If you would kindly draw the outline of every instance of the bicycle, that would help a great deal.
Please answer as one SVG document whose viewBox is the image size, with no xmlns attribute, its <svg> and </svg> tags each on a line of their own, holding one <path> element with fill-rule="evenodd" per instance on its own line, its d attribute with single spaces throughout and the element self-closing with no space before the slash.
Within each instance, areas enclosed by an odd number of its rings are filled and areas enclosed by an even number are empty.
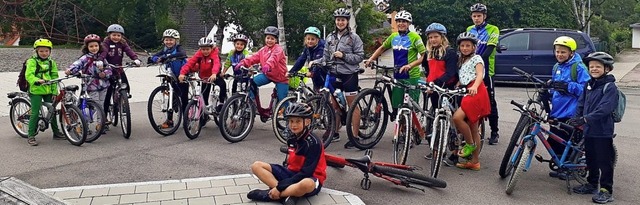
<svg viewBox="0 0 640 205">
<path fill-rule="evenodd" d="M 425 189 L 413 185 L 415 184 L 427 188 L 435 187 L 436 188 L 446 188 L 447 184 L 445 181 L 427 176 L 413 171 L 420 170 L 422 169 L 419 167 L 406 165 L 402 165 L 382 162 L 375 162 L 371 160 L 372 156 L 372 150 L 366 150 L 364 156 L 359 158 L 345 158 L 335 155 L 325 153 L 324 155 L 327 165 L 336 168 L 343 168 L 346 166 L 355 168 L 363 172 L 364 177 L 360 182 L 361 189 L 369 190 L 371 185 L 370 175 L 384 179 L 396 185 L 417 189 L 425 193 Z M 286 167 L 287 160 L 289 151 L 289 147 L 285 145 L 280 148 L 280 151 L 286 155 L 283 164 Z"/>
<path fill-rule="evenodd" d="M 87 89 L 89 81 L 94 78 L 94 76 L 78 73 L 75 77 L 81 78 L 81 91 L 79 96 L 75 96 L 75 92 L 70 92 L 79 109 L 81 110 L 82 115 L 87 122 L 88 132 L 85 142 L 92 142 L 98 139 L 102 134 L 105 128 L 104 126 L 106 121 L 106 115 L 100 104 L 93 100 L 91 98 L 88 94 Z"/>
<path fill-rule="evenodd" d="M 147 106 L 147 114 L 152 127 L 158 133 L 164 136 L 171 135 L 176 132 L 181 123 L 183 111 L 180 95 L 174 93 L 176 90 L 181 91 L 177 86 L 178 81 L 176 76 L 172 73 L 171 68 L 167 65 L 172 61 L 181 59 L 176 58 L 172 58 L 159 66 L 159 74 L 155 77 L 159 77 L 161 82 L 160 86 L 156 87 L 150 94 Z M 164 128 L 157 122 L 170 122 L 171 126 Z M 160 112 L 154 115 L 154 111 L 158 111 Z M 155 117 L 160 117 L 157 121 Z"/>
<path fill-rule="evenodd" d="M 201 93 L 202 83 L 206 83 L 205 87 L 206 86 L 213 86 L 213 84 L 209 84 L 207 79 L 199 79 L 188 75 L 185 79 L 189 85 L 192 95 L 185 108 L 185 112 L 183 115 L 184 118 L 183 123 L 183 128 L 186 134 L 189 139 L 194 139 L 198 137 L 202 128 L 206 123 L 208 121 L 213 119 L 218 125 L 217 118 L 217 112 L 215 111 L 215 107 L 218 101 L 210 102 L 207 106 Z M 217 94 L 213 99 L 219 99 Z M 223 77 L 227 77 L 230 75 L 226 75 Z"/>
<path fill-rule="evenodd" d="M 72 93 L 79 89 L 78 85 L 63 86 L 62 81 L 73 77 L 71 76 L 50 80 L 43 84 L 48 85 L 58 82 L 60 89 L 59 95 L 55 96 L 52 103 L 43 101 L 38 122 L 38 129 L 36 129 L 36 134 L 40 131 L 44 131 L 49 128 L 50 123 L 53 117 L 58 113 L 62 132 L 70 143 L 76 146 L 80 146 L 85 142 L 87 135 L 87 126 L 85 118 L 83 118 L 80 110 L 75 104 Z M 11 99 L 9 103 L 10 107 L 10 118 L 12 126 L 18 135 L 24 138 L 28 138 L 28 130 L 29 120 L 31 113 L 31 108 L 30 99 L 27 92 L 12 92 L 7 94 L 7 97 Z M 60 103 L 60 109 L 55 108 Z"/>
<path fill-rule="evenodd" d="M 303 79 L 306 78 L 306 73 L 297 72 L 290 74 L 289 78 L 298 78 L 299 86 L 295 88 L 290 88 L 288 96 L 282 100 L 277 104 L 275 108 L 276 112 L 272 117 L 272 126 L 275 135 L 278 140 L 283 144 L 287 142 L 287 138 L 285 132 L 286 127 L 287 123 L 286 119 L 282 115 L 287 105 L 294 102 L 297 103 L 305 102 L 308 98 L 314 95 L 313 90 L 304 83 Z"/>
<path fill-rule="evenodd" d="M 538 116 L 543 116 L 547 113 L 550 113 L 550 107 L 547 95 L 549 95 L 549 89 L 545 82 L 530 74 L 523 71 L 516 67 L 513 67 L 513 71 L 523 77 L 528 81 L 533 83 L 536 87 L 536 92 L 533 98 L 530 96 L 526 104 L 526 108 L 534 113 Z M 528 133 L 524 130 L 529 130 L 533 124 L 526 112 L 520 112 L 521 114 L 513 132 L 500 165 L 499 174 L 501 178 L 506 178 L 511 171 L 512 166 L 509 162 L 512 154 L 517 142 Z"/>
<path fill-rule="evenodd" d="M 277 92 L 276 88 L 273 88 L 268 108 L 263 108 L 260 101 L 259 92 L 257 86 L 250 85 L 253 81 L 253 74 L 259 72 L 257 65 L 252 68 L 248 68 L 244 67 L 240 68 L 243 72 L 233 77 L 244 79 L 240 82 L 239 91 L 226 100 L 222 108 L 220 118 L 220 131 L 226 141 L 233 143 L 239 142 L 246 138 L 251 130 L 255 121 L 256 111 L 263 123 L 271 118 L 277 102 Z"/>
<path fill-rule="evenodd" d="M 114 126 L 118 126 L 118 119 L 120 119 L 120 127 L 124 138 L 129 140 L 131 133 L 131 113 L 129 101 L 129 90 L 128 92 L 129 85 L 123 82 L 121 77 L 119 77 L 122 73 L 126 72 L 126 69 L 137 66 L 133 63 L 129 62 L 122 66 L 110 65 L 113 68 L 115 76 L 115 83 L 109 86 L 113 86 L 112 102 L 107 110 L 107 118 L 111 119 L 106 123 Z"/>
</svg>

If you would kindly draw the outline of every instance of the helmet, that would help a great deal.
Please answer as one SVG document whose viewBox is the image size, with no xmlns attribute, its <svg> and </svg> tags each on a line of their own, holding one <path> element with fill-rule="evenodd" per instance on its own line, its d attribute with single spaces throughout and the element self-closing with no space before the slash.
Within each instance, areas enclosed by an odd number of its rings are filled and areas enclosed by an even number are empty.
<svg viewBox="0 0 640 205">
<path fill-rule="evenodd" d="M 480 3 L 477 3 L 475 4 L 470 7 L 470 11 L 473 12 L 481 12 L 485 14 L 487 13 L 487 8 L 484 4 Z"/>
<path fill-rule="evenodd" d="M 412 17 L 411 13 L 408 12 L 404 10 L 401 11 L 396 13 L 395 18 L 396 22 L 398 20 L 405 20 L 411 23 L 412 21 Z"/>
<path fill-rule="evenodd" d="M 124 29 L 121 25 L 117 24 L 114 24 L 110 25 L 107 29 L 107 33 L 116 32 L 124 34 Z"/>
<path fill-rule="evenodd" d="M 34 43 L 33 48 L 36 49 L 38 47 L 49 47 L 47 48 L 52 49 L 53 45 L 51 41 L 47 39 L 41 38 L 42 39 L 37 39 Z"/>
<path fill-rule="evenodd" d="M 87 35 L 84 39 L 84 44 L 87 44 L 91 42 L 101 42 L 101 38 L 98 35 L 94 34 L 91 34 Z"/>
<path fill-rule="evenodd" d="M 575 51 L 577 49 L 577 45 L 576 41 L 572 38 L 567 36 L 560 36 L 554 41 L 553 45 L 559 45 L 564 46 L 570 48 L 571 51 Z"/>
<path fill-rule="evenodd" d="M 277 39 L 279 36 L 279 32 L 278 28 L 277 28 L 274 26 L 270 26 L 266 27 L 264 31 L 264 35 L 272 35 L 276 37 Z"/>
<path fill-rule="evenodd" d="M 428 34 L 432 32 L 438 32 L 444 35 L 445 35 L 447 34 L 447 30 L 445 26 L 439 23 L 431 23 L 426 29 L 425 34 Z"/>
<path fill-rule="evenodd" d="M 311 107 L 307 104 L 303 103 L 290 103 L 289 105 L 284 112 L 284 117 L 286 118 L 290 117 L 294 117 L 311 118 L 313 111 Z"/>
<path fill-rule="evenodd" d="M 585 58 L 583 59 L 584 63 L 588 65 L 589 61 L 595 60 L 600 62 L 604 64 L 606 68 L 607 67 L 610 67 L 612 71 L 613 67 L 614 61 L 614 59 L 612 56 L 604 52 L 595 52 L 590 54 Z"/>
<path fill-rule="evenodd" d="M 307 29 L 306 27 L 304 34 L 313 34 L 319 37 L 320 39 L 321 35 L 321 31 L 318 28 L 314 27 L 308 27 Z"/>
<path fill-rule="evenodd" d="M 464 32 L 460 34 L 459 34 L 457 38 L 456 42 L 458 45 L 464 40 L 468 40 L 472 42 L 475 46 L 477 44 L 478 40 L 475 35 L 469 32 Z"/>
<path fill-rule="evenodd" d="M 244 41 L 246 45 L 249 41 L 249 39 L 246 35 L 242 34 L 237 34 L 233 36 L 232 41 L 233 42 L 240 40 L 240 41 Z"/>
<path fill-rule="evenodd" d="M 180 39 L 180 35 L 178 31 L 174 29 L 168 29 L 163 32 L 163 38 L 165 37 L 169 37 L 177 39 Z"/>
<path fill-rule="evenodd" d="M 204 37 L 202 37 L 198 42 L 198 46 L 201 47 L 213 47 L 215 45 L 215 41 L 214 38 Z"/>
<path fill-rule="evenodd" d="M 348 19 L 350 19 L 351 15 L 350 11 L 348 9 L 344 8 L 339 8 L 335 10 L 333 14 L 334 18 L 340 17 L 344 17 Z"/>
</svg>

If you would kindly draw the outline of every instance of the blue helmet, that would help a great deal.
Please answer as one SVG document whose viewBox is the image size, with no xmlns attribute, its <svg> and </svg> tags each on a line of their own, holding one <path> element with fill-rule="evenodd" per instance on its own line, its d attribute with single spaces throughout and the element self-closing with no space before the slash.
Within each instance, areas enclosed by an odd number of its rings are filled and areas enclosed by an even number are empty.
<svg viewBox="0 0 640 205">
<path fill-rule="evenodd" d="M 438 32 L 444 35 L 448 34 L 447 33 L 447 30 L 445 26 L 439 23 L 432 23 L 427 27 L 425 31 L 425 35 L 427 35 L 432 32 Z"/>
</svg>

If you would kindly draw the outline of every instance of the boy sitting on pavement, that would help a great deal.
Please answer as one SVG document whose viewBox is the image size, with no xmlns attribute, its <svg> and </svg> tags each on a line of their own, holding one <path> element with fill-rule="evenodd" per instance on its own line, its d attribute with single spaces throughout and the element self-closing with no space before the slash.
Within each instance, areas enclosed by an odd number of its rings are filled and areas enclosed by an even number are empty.
<svg viewBox="0 0 640 205">
<path fill-rule="evenodd" d="M 292 103 L 285 109 L 284 116 L 288 120 L 288 125 L 291 135 L 288 141 L 288 159 L 286 168 L 278 164 L 271 164 L 259 161 L 254 162 L 251 166 L 252 172 L 264 183 L 270 188 L 266 190 L 262 190 L 256 189 L 249 192 L 246 197 L 252 200 L 268 202 L 275 201 L 280 201 L 284 204 L 295 204 L 298 197 L 306 197 L 313 196 L 318 194 L 326 177 L 326 163 L 324 155 L 324 148 L 320 139 L 319 139 L 310 132 L 311 117 L 313 112 L 309 105 L 302 103 Z"/>
</svg>

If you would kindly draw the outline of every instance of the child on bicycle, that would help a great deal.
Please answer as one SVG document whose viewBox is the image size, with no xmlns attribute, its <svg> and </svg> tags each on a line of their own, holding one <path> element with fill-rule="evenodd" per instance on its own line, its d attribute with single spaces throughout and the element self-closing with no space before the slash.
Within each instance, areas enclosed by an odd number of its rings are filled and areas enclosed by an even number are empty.
<svg viewBox="0 0 640 205">
<path fill-rule="evenodd" d="M 286 59 L 283 49 L 278 43 L 279 30 L 273 26 L 269 26 L 264 29 L 265 41 L 265 46 L 260 49 L 256 54 L 242 60 L 234 67 L 237 71 L 241 66 L 248 67 L 260 63 L 262 73 L 253 78 L 253 84 L 258 87 L 273 82 L 276 86 L 278 102 L 287 96 L 289 84 L 286 75 L 287 70 Z"/>
<path fill-rule="evenodd" d="M 218 56 L 219 51 L 215 45 L 215 41 L 213 38 L 203 37 L 198 42 L 199 49 L 187 62 L 181 69 L 179 79 L 180 82 L 184 82 L 186 75 L 193 72 L 198 72 L 200 79 L 208 80 L 208 83 L 204 83 L 201 87 L 201 94 L 207 107 L 208 105 L 209 93 L 212 87 L 211 83 L 214 83 L 220 87 L 220 101 L 215 109 L 219 111 L 222 106 L 222 102 L 226 99 L 226 84 L 223 78 L 219 76 L 220 66 L 220 60 Z M 206 117 L 209 115 L 205 115 L 204 122 L 207 122 Z"/>
<path fill-rule="evenodd" d="M 552 77 L 548 84 L 552 89 L 550 93 L 552 97 L 551 100 L 551 111 L 548 116 L 558 121 L 566 123 L 576 113 L 576 109 L 578 105 L 578 99 L 583 93 L 585 85 L 590 78 L 585 65 L 583 64 L 581 56 L 574 51 L 577 49 L 577 43 L 572 37 L 562 36 L 554 40 L 554 48 L 555 56 L 558 62 L 554 66 L 552 70 Z M 556 127 L 552 126 L 549 130 L 566 141 L 571 137 L 570 134 Z M 562 153 L 566 146 L 554 140 L 548 140 L 553 151 L 558 154 Z M 564 178 L 565 176 L 561 173 L 552 171 L 548 174 L 552 177 Z"/>
<path fill-rule="evenodd" d="M 615 154 L 613 146 L 614 124 L 613 113 L 618 103 L 618 89 L 615 83 L 615 77 L 608 73 L 613 70 L 613 66 L 614 60 L 612 56 L 603 52 L 594 52 L 585 58 L 583 61 L 589 65 L 589 73 L 591 77 L 584 91 L 579 100 L 575 116 L 568 122 L 574 126 L 578 126 L 585 125 L 584 130 L 584 145 L 586 158 L 586 162 L 589 172 L 587 179 L 588 183 L 580 186 L 574 187 L 573 192 L 581 194 L 595 194 L 592 198 L 593 202 L 602 204 L 614 201 L 612 188 L 613 182 L 614 164 Z"/>
<path fill-rule="evenodd" d="M 121 25 L 117 24 L 111 24 L 107 29 L 107 35 L 101 45 L 107 50 L 101 53 L 101 59 L 104 59 L 112 65 L 121 66 L 125 54 L 131 59 L 132 59 L 137 66 L 141 66 L 141 62 L 135 52 L 131 48 L 127 42 L 124 38 L 124 29 Z M 122 69 L 114 69 L 114 76 L 110 80 L 110 84 L 113 85 L 107 88 L 106 98 L 105 102 L 103 106 L 106 114 L 108 110 L 111 104 L 111 97 L 114 91 L 116 81 L 117 77 L 121 79 L 123 83 L 130 85 L 127 76 Z M 123 88 L 130 94 L 127 97 L 131 98 L 130 91 L 130 86 Z"/>
<path fill-rule="evenodd" d="M 318 28 L 314 27 L 308 27 L 305 31 L 304 41 L 305 47 L 299 58 L 298 58 L 293 66 L 289 71 L 289 73 L 301 72 L 308 69 L 303 67 L 306 62 L 310 65 L 306 68 L 311 67 L 312 64 L 317 63 L 322 59 L 324 50 L 325 42 L 322 38 L 321 32 Z M 315 69 L 308 73 L 307 72 L 307 76 L 312 77 L 313 85 L 314 90 L 319 90 L 324 84 L 324 77 L 327 75 L 320 69 Z M 293 82 L 293 86 L 297 86 L 298 81 Z"/>
<path fill-rule="evenodd" d="M 234 50 L 230 51 L 224 64 L 224 68 L 221 74 L 226 74 L 229 68 L 231 67 L 233 68 L 240 63 L 240 61 L 249 56 L 249 52 L 246 48 L 249 42 L 249 38 L 243 34 L 237 34 L 232 37 L 232 41 L 234 46 Z M 234 78 L 232 85 L 232 93 L 237 93 L 237 85 L 242 82 L 242 79 L 238 79 Z M 241 74 L 241 70 L 234 70 L 234 76 L 237 76 Z"/>
<path fill-rule="evenodd" d="M 478 143 L 482 143 L 480 139 L 478 122 L 484 117 L 489 115 L 491 111 L 488 92 L 484 85 L 483 79 L 485 74 L 484 62 L 480 55 L 475 54 L 475 50 L 478 43 L 478 40 L 474 34 L 468 32 L 464 32 L 459 35 L 457 39 L 457 44 L 459 49 L 460 55 L 458 66 L 460 66 L 459 73 L 459 85 L 468 88 L 468 93 L 462 99 L 460 106 L 453 115 L 453 121 L 457 130 L 464 136 L 465 144 L 458 154 L 461 157 L 465 157 L 472 156 L 471 160 L 464 162 L 457 163 L 456 166 L 463 169 L 480 170 Z"/>
<path fill-rule="evenodd" d="M 255 189 L 249 192 L 246 197 L 252 200 L 267 202 L 280 200 L 285 204 L 295 204 L 297 197 L 307 197 L 317 195 L 320 191 L 326 178 L 326 161 L 324 155 L 324 148 L 320 139 L 312 134 L 310 129 L 311 119 L 313 112 L 312 108 L 308 105 L 304 103 L 292 103 L 285 109 L 284 116 L 288 122 L 288 128 L 291 134 L 288 140 L 288 152 L 287 167 L 277 164 L 271 164 L 259 161 L 254 162 L 251 166 L 252 171 L 258 178 L 270 188 L 266 190 Z"/>
<path fill-rule="evenodd" d="M 179 76 L 181 68 L 186 62 L 186 54 L 179 43 L 180 35 L 178 31 L 174 29 L 168 29 L 163 32 L 163 42 L 164 46 L 162 50 L 152 56 L 148 60 L 148 64 L 161 63 L 165 63 L 170 68 L 171 72 L 174 76 Z M 181 106 L 182 110 L 184 110 L 188 101 L 188 91 L 189 87 L 188 84 L 182 83 L 176 83 L 175 94 L 179 96 L 181 102 Z M 158 126 L 162 129 L 166 129 L 175 126 L 173 120 L 173 116 L 170 112 L 167 117 L 167 120 L 162 124 Z"/>
<path fill-rule="evenodd" d="M 58 78 L 58 71 L 56 62 L 50 58 L 50 56 L 53 45 L 51 41 L 47 39 L 39 39 L 34 42 L 35 55 L 34 55 L 26 61 L 25 79 L 28 81 L 28 91 L 31 107 L 29 122 L 35 122 L 33 123 L 29 123 L 28 132 L 28 144 L 32 146 L 37 146 L 38 144 L 35 138 L 36 129 L 38 129 L 38 121 L 43 101 L 51 103 L 53 99 L 59 92 L 57 84 L 43 85 L 46 81 L 56 79 Z M 51 120 L 51 126 L 53 133 L 53 139 L 58 140 L 65 139 L 64 135 L 61 133 L 57 124 L 57 120 Z"/>
<path fill-rule="evenodd" d="M 101 38 L 95 34 L 89 34 L 84 39 L 84 43 L 82 50 L 83 55 L 71 65 L 69 67 L 65 72 L 66 75 L 73 75 L 80 73 L 91 76 L 92 78 L 87 86 L 87 91 L 89 96 L 100 105 L 104 104 L 106 97 L 107 89 L 110 85 L 109 79 L 112 74 L 112 70 L 107 61 L 100 58 L 102 53 L 106 52 L 101 44 Z"/>
</svg>

